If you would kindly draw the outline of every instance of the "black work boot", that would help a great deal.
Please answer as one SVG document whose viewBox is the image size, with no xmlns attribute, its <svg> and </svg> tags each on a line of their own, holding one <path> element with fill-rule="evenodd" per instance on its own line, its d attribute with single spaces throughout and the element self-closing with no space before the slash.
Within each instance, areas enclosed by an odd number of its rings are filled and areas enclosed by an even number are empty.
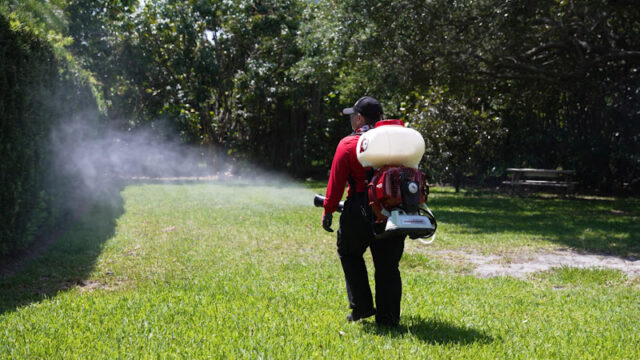
<svg viewBox="0 0 640 360">
<path fill-rule="evenodd" d="M 394 328 L 398 327 L 399 323 L 399 318 L 393 315 L 387 314 L 382 314 L 378 313 L 376 316 L 376 323 L 380 326 Z"/>
<path fill-rule="evenodd" d="M 347 316 L 347 321 L 352 322 L 357 321 L 361 319 L 367 318 L 376 314 L 376 309 L 372 309 L 368 311 L 363 313 L 354 311 L 352 311 L 352 313 Z"/>
</svg>

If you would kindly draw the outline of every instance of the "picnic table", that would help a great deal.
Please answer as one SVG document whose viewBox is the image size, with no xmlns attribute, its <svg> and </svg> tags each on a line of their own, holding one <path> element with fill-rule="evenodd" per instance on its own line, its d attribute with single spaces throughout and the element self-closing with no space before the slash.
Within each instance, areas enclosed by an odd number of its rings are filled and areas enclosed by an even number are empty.
<svg viewBox="0 0 640 360">
<path fill-rule="evenodd" d="M 511 191 L 515 190 L 519 191 L 522 186 L 543 186 L 548 187 L 563 188 L 567 191 L 572 191 L 577 183 L 572 179 L 576 172 L 573 170 L 561 170 L 545 169 L 523 168 L 507 168 L 506 170 L 509 175 L 510 173 L 510 179 L 503 181 L 503 184 L 511 185 Z"/>
</svg>

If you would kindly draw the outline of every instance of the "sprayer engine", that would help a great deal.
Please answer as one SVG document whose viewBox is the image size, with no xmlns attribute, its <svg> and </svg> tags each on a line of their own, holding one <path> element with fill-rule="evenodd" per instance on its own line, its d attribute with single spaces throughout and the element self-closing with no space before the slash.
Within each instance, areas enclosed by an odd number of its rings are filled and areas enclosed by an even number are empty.
<svg viewBox="0 0 640 360">
<path fill-rule="evenodd" d="M 368 187 L 368 198 L 378 224 L 384 224 L 384 230 L 377 234 L 378 239 L 398 234 L 407 235 L 411 238 L 428 238 L 434 235 L 437 225 L 433 215 L 426 205 L 429 189 L 424 174 L 417 168 L 424 152 L 424 141 L 420 133 L 412 129 L 406 128 L 400 120 L 386 120 L 378 123 L 375 129 L 369 131 L 362 135 L 358 142 L 357 153 L 359 162 L 364 166 L 370 166 L 375 170 Z"/>
<path fill-rule="evenodd" d="M 370 204 L 376 218 L 376 222 L 385 224 L 385 230 L 380 237 L 384 237 L 399 232 L 408 235 L 412 238 L 424 238 L 432 236 L 435 231 L 435 219 L 426 206 L 429 190 L 423 174 L 417 169 L 406 167 L 397 167 L 387 166 L 376 171 L 369 185 L 368 193 Z"/>
<path fill-rule="evenodd" d="M 400 167 L 386 166 L 375 172 L 368 189 L 369 200 L 378 221 L 384 220 L 390 215 L 390 211 L 395 208 L 401 209 L 408 213 L 417 213 L 420 205 L 426 201 L 425 191 L 428 195 L 428 188 L 425 183 L 423 174 L 419 170 L 406 167 Z"/>
</svg>

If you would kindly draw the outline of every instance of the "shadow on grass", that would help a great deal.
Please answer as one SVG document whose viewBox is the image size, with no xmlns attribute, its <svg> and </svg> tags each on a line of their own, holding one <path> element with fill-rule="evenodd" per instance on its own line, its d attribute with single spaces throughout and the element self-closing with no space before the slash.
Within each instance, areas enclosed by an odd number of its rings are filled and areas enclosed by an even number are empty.
<svg viewBox="0 0 640 360">
<path fill-rule="evenodd" d="M 49 246 L 32 258 L 26 257 L 9 276 L 0 276 L 0 315 L 26 305 L 53 297 L 60 293 L 78 286 L 84 286 L 102 250 L 103 243 L 114 235 L 116 226 L 116 220 L 124 213 L 123 200 L 118 190 L 114 190 L 108 198 L 95 202 L 84 211 L 75 222 L 58 226 L 62 228 L 51 232 L 53 237 Z"/>
<path fill-rule="evenodd" d="M 559 243 L 583 252 L 630 257 L 640 257 L 640 202 L 636 199 L 589 199 L 571 198 L 567 199 L 551 198 L 525 198 L 502 196 L 494 194 L 468 194 L 464 195 L 435 191 L 430 205 L 440 224 L 454 224 L 466 227 L 465 232 L 473 234 L 482 234 L 508 232 L 540 235 L 552 242 Z"/>
<path fill-rule="evenodd" d="M 362 325 L 364 331 L 378 336 L 395 337 L 415 337 L 424 342 L 432 344 L 455 344 L 464 345 L 474 343 L 491 343 L 494 339 L 490 336 L 477 330 L 461 327 L 435 319 L 430 319 L 426 320 L 418 316 L 410 316 L 402 318 L 400 325 L 396 328 L 392 328 L 378 325 L 374 322 L 364 322 Z"/>
</svg>

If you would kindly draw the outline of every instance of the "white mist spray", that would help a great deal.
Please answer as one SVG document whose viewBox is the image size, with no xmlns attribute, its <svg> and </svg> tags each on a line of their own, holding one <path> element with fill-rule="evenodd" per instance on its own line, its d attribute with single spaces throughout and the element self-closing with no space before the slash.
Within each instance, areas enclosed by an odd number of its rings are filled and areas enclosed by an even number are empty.
<svg viewBox="0 0 640 360">
<path fill-rule="evenodd" d="M 261 189 L 268 192 L 270 188 L 279 189 L 286 187 L 297 189 L 290 192 L 286 198 L 274 195 L 274 201 L 288 202 L 292 205 L 312 205 L 314 193 L 304 188 L 288 176 L 264 170 L 254 164 L 242 164 L 229 160 L 223 151 L 213 154 L 208 150 L 203 152 L 200 147 L 185 145 L 177 139 L 161 135 L 171 133 L 158 123 L 151 127 L 128 132 L 103 125 L 96 128 L 93 123 L 78 118 L 64 124 L 53 131 L 51 141 L 56 160 L 56 166 L 64 172 L 81 181 L 80 198 L 108 197 L 112 195 L 112 189 L 137 181 L 172 182 L 214 181 L 255 186 L 265 186 Z"/>
</svg>

